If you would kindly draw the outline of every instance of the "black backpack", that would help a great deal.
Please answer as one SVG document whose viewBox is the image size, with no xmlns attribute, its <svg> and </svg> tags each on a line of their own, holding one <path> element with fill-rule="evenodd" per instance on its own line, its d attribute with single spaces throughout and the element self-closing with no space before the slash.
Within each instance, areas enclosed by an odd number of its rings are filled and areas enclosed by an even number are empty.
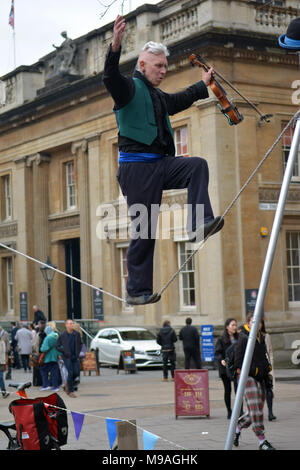
<svg viewBox="0 0 300 470">
<path fill-rule="evenodd" d="M 229 379 L 233 381 L 234 380 L 236 375 L 236 371 L 234 367 L 235 357 L 235 350 L 237 342 L 236 344 L 236 342 L 232 344 L 226 349 L 225 355 L 226 369 L 226 373 Z"/>
</svg>

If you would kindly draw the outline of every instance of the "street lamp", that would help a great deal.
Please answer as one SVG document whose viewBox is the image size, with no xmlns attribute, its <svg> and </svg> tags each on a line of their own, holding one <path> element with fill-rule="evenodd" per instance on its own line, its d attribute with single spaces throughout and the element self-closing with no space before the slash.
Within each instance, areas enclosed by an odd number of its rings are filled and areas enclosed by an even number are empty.
<svg viewBox="0 0 300 470">
<path fill-rule="evenodd" d="M 46 267 L 44 264 L 40 269 L 41 271 L 44 279 L 47 283 L 48 289 L 48 321 L 52 321 L 51 297 L 51 283 L 53 280 L 55 272 L 52 268 L 56 268 L 55 266 L 51 264 L 49 256 L 47 256 L 47 259 L 45 264 L 49 266 L 50 267 Z"/>
</svg>

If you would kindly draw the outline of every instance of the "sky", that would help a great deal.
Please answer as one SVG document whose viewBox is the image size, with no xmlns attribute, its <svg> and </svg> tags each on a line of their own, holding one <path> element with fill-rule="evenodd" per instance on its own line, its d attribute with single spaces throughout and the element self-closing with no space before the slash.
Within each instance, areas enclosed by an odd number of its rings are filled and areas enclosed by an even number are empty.
<svg viewBox="0 0 300 470">
<path fill-rule="evenodd" d="M 52 43 L 58 46 L 62 43 L 61 31 L 67 31 L 69 37 L 73 39 L 81 36 L 114 20 L 117 15 L 121 13 L 122 0 L 115 0 L 116 1 L 101 20 L 101 15 L 106 9 L 101 5 L 109 5 L 113 0 L 15 0 L 15 33 L 16 55 L 16 66 L 33 64 L 45 55 L 53 51 Z M 11 6 L 11 0 L 0 0 L 0 77 L 14 69 L 14 42 L 13 29 L 8 23 Z M 153 4 L 159 3 L 160 0 L 125 0 L 124 7 L 124 14 L 128 13 L 130 6 L 132 11 L 144 3 Z"/>
</svg>

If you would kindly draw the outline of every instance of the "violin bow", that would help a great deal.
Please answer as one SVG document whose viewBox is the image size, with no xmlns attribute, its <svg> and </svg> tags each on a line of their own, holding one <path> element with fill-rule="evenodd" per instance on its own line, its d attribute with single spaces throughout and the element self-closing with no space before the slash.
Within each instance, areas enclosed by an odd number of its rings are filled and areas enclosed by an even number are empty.
<svg viewBox="0 0 300 470">
<path fill-rule="evenodd" d="M 260 115 L 260 118 L 259 123 L 265 121 L 268 123 L 270 122 L 270 118 L 274 115 L 270 114 L 262 114 L 258 108 L 246 97 L 220 73 L 218 72 L 214 69 L 214 73 L 222 80 L 233 90 L 245 101 Z M 210 68 L 211 68 L 203 59 L 200 55 L 196 54 L 195 54 L 198 60 L 209 69 Z"/>
</svg>

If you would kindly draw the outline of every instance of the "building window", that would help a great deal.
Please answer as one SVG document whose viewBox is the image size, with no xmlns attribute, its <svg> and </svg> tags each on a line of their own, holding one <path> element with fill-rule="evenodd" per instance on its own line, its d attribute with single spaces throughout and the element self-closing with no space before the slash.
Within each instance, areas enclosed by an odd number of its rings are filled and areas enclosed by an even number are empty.
<svg viewBox="0 0 300 470">
<path fill-rule="evenodd" d="M 287 267 L 288 289 L 288 301 L 293 302 L 300 301 L 300 232 L 287 232 L 286 235 L 287 259 Z"/>
<path fill-rule="evenodd" d="M 183 156 L 187 157 L 189 156 L 188 147 L 188 128 L 187 126 L 183 126 L 176 129 L 175 128 L 174 135 L 176 155 L 177 156 Z"/>
<path fill-rule="evenodd" d="M 76 206 L 76 197 L 75 176 L 75 172 L 74 163 L 73 161 L 65 164 L 65 172 L 66 204 L 66 208 L 69 209 L 74 209 Z"/>
<path fill-rule="evenodd" d="M 180 303 L 180 308 L 195 307 L 196 303 L 195 298 L 195 278 L 194 257 L 192 257 L 184 267 L 179 276 Z M 178 260 L 179 268 L 184 263 L 193 251 L 192 247 L 190 243 L 182 242 L 178 242 Z"/>
<path fill-rule="evenodd" d="M 3 308 L 7 311 L 12 311 L 14 308 L 14 282 L 13 261 L 13 257 L 6 257 L 2 259 L 2 267 L 3 281 L 2 285 L 3 299 Z"/>
<path fill-rule="evenodd" d="M 282 139 L 282 148 L 283 162 L 284 170 L 285 170 L 291 146 L 292 140 L 294 133 L 294 127 L 290 126 L 286 131 L 283 136 Z M 295 162 L 295 164 L 293 170 L 292 181 L 300 181 L 300 170 L 299 166 L 300 156 L 300 148 L 298 151 L 298 157 Z M 285 126 L 286 126 L 287 122 L 283 122 L 282 125 L 282 131 Z"/>
<path fill-rule="evenodd" d="M 5 175 L 1 177 L 1 220 L 3 221 L 11 219 L 12 214 L 11 193 L 11 179 L 10 175 Z"/>
</svg>

